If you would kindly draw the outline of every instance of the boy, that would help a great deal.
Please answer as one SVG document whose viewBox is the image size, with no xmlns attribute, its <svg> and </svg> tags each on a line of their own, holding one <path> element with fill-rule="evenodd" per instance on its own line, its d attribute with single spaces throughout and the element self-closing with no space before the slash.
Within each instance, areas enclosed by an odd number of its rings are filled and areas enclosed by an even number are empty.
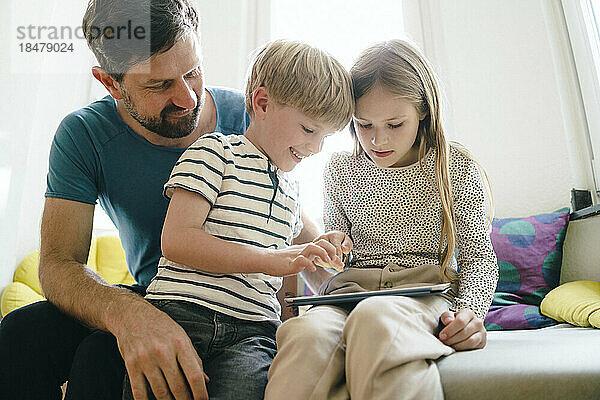
<svg viewBox="0 0 600 400">
<path fill-rule="evenodd" d="M 314 261 L 341 266 L 341 250 L 330 243 L 331 235 L 342 235 L 338 231 L 326 234 L 307 244 L 292 245 L 302 230 L 297 184 L 287 173 L 306 157 L 319 152 L 324 137 L 343 128 L 350 120 L 354 108 L 349 75 L 337 61 L 322 51 L 298 42 L 276 41 L 265 46 L 256 56 L 248 78 L 246 93 L 246 109 L 252 120 L 244 136 L 226 136 L 217 132 L 201 137 L 181 156 L 164 188 L 164 194 L 171 199 L 162 233 L 162 253 L 158 273 L 148 288 L 146 298 L 182 325 L 197 350 L 199 358 L 191 361 L 202 365 L 206 374 L 206 389 L 211 398 L 244 399 L 263 399 L 268 369 L 276 351 L 275 332 L 279 324 L 280 307 L 275 295 L 281 286 L 281 276 L 315 269 Z M 143 393 L 145 388 L 129 388 L 126 380 L 124 395 Z M 350 241 L 346 238 L 343 251 L 349 251 Z"/>
</svg>

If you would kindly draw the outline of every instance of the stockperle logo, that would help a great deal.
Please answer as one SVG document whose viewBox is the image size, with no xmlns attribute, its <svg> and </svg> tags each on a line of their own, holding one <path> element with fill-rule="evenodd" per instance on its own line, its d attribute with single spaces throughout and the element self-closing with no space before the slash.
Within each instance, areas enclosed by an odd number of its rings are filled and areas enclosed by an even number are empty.
<svg viewBox="0 0 600 400">
<path fill-rule="evenodd" d="M 88 74 L 90 66 L 98 64 L 88 46 L 88 40 L 92 42 L 101 41 L 103 46 L 112 46 L 123 51 L 135 50 L 131 52 L 142 59 L 150 56 L 151 49 L 150 40 L 150 7 L 141 7 L 138 14 L 122 20 L 111 19 L 107 24 L 95 23 L 84 31 L 81 25 L 87 2 L 79 0 L 48 0 L 41 2 L 37 0 L 9 0 L 10 4 L 10 38 L 8 56 L 11 73 L 57 74 Z"/>
<path fill-rule="evenodd" d="M 19 26 L 16 28 L 17 32 L 17 40 L 61 40 L 86 39 L 85 35 L 81 26 L 74 27 L 70 26 L 40 26 L 31 24 L 27 26 Z M 140 40 L 145 40 L 148 34 L 147 27 L 138 25 L 134 26 L 131 20 L 128 20 L 126 24 L 114 26 L 109 25 L 102 27 L 91 25 L 89 35 L 92 40 L 96 40 L 102 36 L 107 39 L 111 39 L 120 40 L 124 39 L 131 40 L 135 39 Z"/>
</svg>

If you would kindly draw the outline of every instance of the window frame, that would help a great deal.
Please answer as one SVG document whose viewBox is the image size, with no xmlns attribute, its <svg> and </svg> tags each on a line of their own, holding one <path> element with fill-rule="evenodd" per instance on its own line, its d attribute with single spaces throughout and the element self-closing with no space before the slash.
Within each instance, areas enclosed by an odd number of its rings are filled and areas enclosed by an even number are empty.
<svg viewBox="0 0 600 400">
<path fill-rule="evenodd" d="M 571 48 L 573 55 L 585 114 L 586 132 L 591 155 L 591 168 L 594 181 L 594 188 L 597 197 L 600 197 L 600 25 L 600 21 L 596 20 L 593 11 L 592 1 L 597 1 L 596 13 L 600 16 L 600 0 L 562 0 L 561 3 L 567 28 Z"/>
</svg>

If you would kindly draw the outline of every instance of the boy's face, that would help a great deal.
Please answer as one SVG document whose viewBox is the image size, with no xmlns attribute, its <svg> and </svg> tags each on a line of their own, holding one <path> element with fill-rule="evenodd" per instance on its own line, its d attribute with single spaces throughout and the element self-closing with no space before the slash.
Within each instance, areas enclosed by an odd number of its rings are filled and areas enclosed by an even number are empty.
<svg viewBox="0 0 600 400">
<path fill-rule="evenodd" d="M 325 124 L 308 117 L 293 107 L 281 106 L 275 103 L 270 103 L 265 114 L 264 126 L 266 133 L 263 138 L 260 148 L 279 169 L 287 172 L 291 170 L 305 158 L 320 151 L 325 137 L 334 133 L 333 129 Z"/>
</svg>

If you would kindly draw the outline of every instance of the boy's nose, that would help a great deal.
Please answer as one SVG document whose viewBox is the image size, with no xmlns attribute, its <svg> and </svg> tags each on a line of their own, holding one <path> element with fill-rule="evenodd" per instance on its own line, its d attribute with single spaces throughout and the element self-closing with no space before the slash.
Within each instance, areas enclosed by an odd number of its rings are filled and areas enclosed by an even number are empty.
<svg viewBox="0 0 600 400">
<path fill-rule="evenodd" d="M 182 108 L 189 109 L 194 109 L 197 105 L 198 97 L 196 93 L 191 86 L 190 83 L 184 80 L 179 80 L 176 84 L 174 96 L 172 98 L 172 103 Z"/>
</svg>

